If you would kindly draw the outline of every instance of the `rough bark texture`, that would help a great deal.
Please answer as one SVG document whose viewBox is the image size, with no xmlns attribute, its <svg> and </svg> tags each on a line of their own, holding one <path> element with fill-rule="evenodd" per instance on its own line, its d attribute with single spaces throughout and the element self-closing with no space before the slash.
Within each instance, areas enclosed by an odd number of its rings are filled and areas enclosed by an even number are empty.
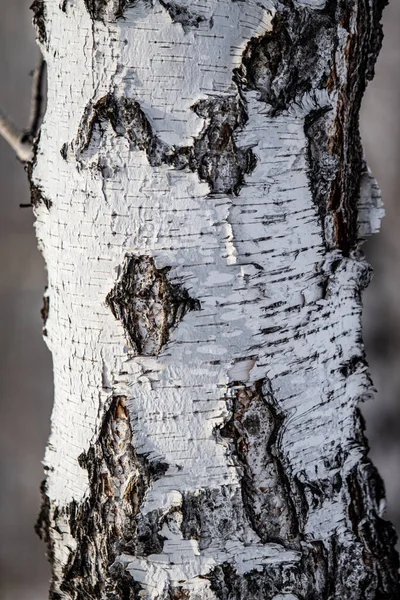
<svg viewBox="0 0 400 600">
<path fill-rule="evenodd" d="M 358 127 L 360 102 L 380 47 L 382 2 L 362 0 L 175 0 L 65 0 L 60 3 L 36 0 L 33 5 L 38 36 L 48 67 L 48 107 L 29 173 L 38 236 L 50 276 L 43 309 L 46 340 L 54 359 L 55 399 L 38 531 L 46 542 L 53 571 L 51 600 L 396 600 L 400 594 L 393 528 L 383 520 L 384 496 L 380 479 L 370 462 L 358 403 L 373 394 L 361 338 L 361 293 L 371 277 L 359 247 L 366 236 L 377 231 L 382 213 L 379 191 L 364 162 Z"/>
</svg>

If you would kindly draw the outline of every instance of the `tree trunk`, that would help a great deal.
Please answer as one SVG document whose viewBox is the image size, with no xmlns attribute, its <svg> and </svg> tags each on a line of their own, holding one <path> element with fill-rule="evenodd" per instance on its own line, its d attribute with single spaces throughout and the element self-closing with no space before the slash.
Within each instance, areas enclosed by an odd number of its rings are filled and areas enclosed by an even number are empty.
<svg viewBox="0 0 400 600">
<path fill-rule="evenodd" d="M 381 43 L 382 0 L 35 0 L 33 8 L 38 37 L 48 68 L 48 108 L 29 170 L 39 243 L 46 261 L 49 281 L 43 312 L 45 339 L 53 355 L 55 396 L 51 435 L 45 458 L 46 478 L 38 530 L 47 543 L 53 574 L 50 597 L 54 600 L 167 600 L 392 600 L 399 598 L 398 565 L 393 528 L 382 519 L 384 500 L 382 484 L 369 460 L 358 403 L 372 393 L 361 335 L 361 292 L 370 279 L 370 270 L 359 249 L 363 238 L 377 230 L 382 212 L 378 190 L 363 161 L 358 125 L 359 105 Z"/>
</svg>

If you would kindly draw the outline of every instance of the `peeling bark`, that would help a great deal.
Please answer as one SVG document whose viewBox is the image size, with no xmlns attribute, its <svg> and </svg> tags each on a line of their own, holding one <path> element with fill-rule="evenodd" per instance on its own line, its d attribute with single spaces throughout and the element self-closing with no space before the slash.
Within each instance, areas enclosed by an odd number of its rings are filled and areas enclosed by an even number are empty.
<svg viewBox="0 0 400 600">
<path fill-rule="evenodd" d="M 394 600 L 400 596 L 394 529 L 383 520 L 384 496 L 381 481 L 370 461 L 358 404 L 373 394 L 361 336 L 361 295 L 372 274 L 360 251 L 365 237 L 377 231 L 382 211 L 379 190 L 363 159 L 358 127 L 359 105 L 380 47 L 382 2 L 319 0 L 94 1 L 45 2 L 34 2 L 35 21 L 49 71 L 47 111 L 29 170 L 37 234 L 50 277 L 43 310 L 45 340 L 53 354 L 55 391 L 52 431 L 45 459 L 46 479 L 38 531 L 46 543 L 53 572 L 51 600 Z"/>
</svg>

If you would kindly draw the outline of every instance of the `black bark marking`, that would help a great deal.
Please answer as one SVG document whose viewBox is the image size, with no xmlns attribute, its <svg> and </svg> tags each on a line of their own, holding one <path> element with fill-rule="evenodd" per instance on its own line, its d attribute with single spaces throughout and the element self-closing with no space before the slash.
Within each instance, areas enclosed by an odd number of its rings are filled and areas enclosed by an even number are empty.
<svg viewBox="0 0 400 600">
<path fill-rule="evenodd" d="M 43 324 L 43 327 L 42 332 L 43 336 L 47 336 L 47 334 L 46 325 L 49 314 L 50 304 L 50 300 L 48 292 L 48 288 L 46 285 L 45 291 L 43 297 L 43 303 L 40 312 Z"/>
<path fill-rule="evenodd" d="M 44 195 L 42 188 L 33 183 L 31 179 L 30 182 L 31 204 L 34 207 L 38 207 L 42 203 L 49 211 L 52 205 L 51 200 Z"/>
<path fill-rule="evenodd" d="M 128 255 L 124 263 L 122 275 L 111 292 L 107 295 L 106 302 L 111 309 L 114 316 L 122 322 L 128 338 L 135 351 L 141 355 L 158 355 L 169 339 L 170 334 L 189 311 L 200 310 L 200 302 L 190 297 L 186 289 L 176 283 L 171 283 L 168 278 L 169 267 L 157 269 L 153 258 L 146 256 L 134 256 Z"/>
<path fill-rule="evenodd" d="M 286 545 L 298 542 L 305 510 L 302 494 L 293 483 L 293 477 L 288 473 L 279 443 L 279 434 L 285 419 L 277 408 L 262 379 L 251 386 L 238 383 L 231 386 L 230 393 L 232 416 L 216 433 L 232 442 L 232 453 L 236 456 L 241 474 L 241 488 L 244 508 L 251 524 L 263 543 L 274 542 Z M 299 512 L 301 505 L 304 510 Z"/>
<path fill-rule="evenodd" d="M 186 34 L 191 28 L 198 28 L 200 23 L 206 20 L 205 18 L 191 11 L 186 7 L 181 5 L 177 2 L 163 0 L 159 0 L 161 5 L 163 6 L 170 16 L 172 21 L 181 25 Z"/>
<path fill-rule="evenodd" d="M 157 510 L 138 516 L 137 545 L 137 554 L 140 556 L 148 556 L 152 554 L 162 554 L 164 542 L 166 538 L 160 534 L 161 529 L 166 521 L 166 516 L 165 511 Z"/>
<path fill-rule="evenodd" d="M 33 23 L 36 29 L 37 34 L 39 42 L 44 45 L 47 41 L 46 22 L 46 17 L 44 0 L 34 0 L 30 7 L 33 12 Z"/>
<path fill-rule="evenodd" d="M 137 516 L 145 494 L 150 485 L 167 471 L 169 465 L 149 461 L 145 456 L 137 454 L 132 444 L 132 430 L 125 396 L 115 396 L 105 414 L 97 442 L 79 457 L 80 466 L 88 471 L 90 493 L 88 498 L 80 504 L 73 501 L 61 515 L 68 518 L 71 532 L 77 543 L 76 551 L 72 549 L 61 582 L 53 576 L 52 589 L 54 596 L 74 600 L 103 598 L 109 600 L 136 600 L 141 588 L 115 559 L 124 552 L 134 555 L 137 550 Z M 62 512 L 49 501 L 44 489 L 43 505 L 37 528 L 39 535 L 47 542 L 49 553 L 54 553 L 53 531 L 57 531 L 57 523 Z"/>
<path fill-rule="evenodd" d="M 164 142 L 155 134 L 149 121 L 138 102 L 127 98 L 117 98 L 112 94 L 108 94 L 93 105 L 89 104 L 86 108 L 77 134 L 75 152 L 78 159 L 81 163 L 86 154 L 90 155 L 90 143 L 96 129 L 103 135 L 106 124 L 110 123 L 115 133 L 127 138 L 133 146 L 145 152 L 150 165 L 155 167 L 165 164 L 180 170 L 186 168 L 198 173 L 200 179 L 207 182 L 212 193 L 238 194 L 244 183 L 245 174 L 249 173 L 255 168 L 256 160 L 252 150 L 239 148 L 236 143 L 235 136 L 245 126 L 248 117 L 243 102 L 239 96 L 226 98 L 200 101 L 192 107 L 197 114 L 205 119 L 205 125 L 192 146 L 170 146 Z M 64 147 L 62 153 L 65 158 L 67 153 Z"/>
<path fill-rule="evenodd" d="M 93 20 L 105 20 L 108 14 L 111 20 L 115 20 L 119 18 L 123 17 L 125 10 L 130 7 L 135 5 L 138 0 L 84 0 L 87 11 Z"/>
<path fill-rule="evenodd" d="M 31 162 L 27 163 L 26 168 L 30 190 L 31 206 L 36 208 L 42 204 L 49 210 L 51 209 L 52 205 L 52 201 L 47 197 L 45 195 L 41 187 L 34 183 L 33 178 L 33 171 L 36 164 L 36 159 L 37 151 L 40 139 L 40 130 L 38 136 L 34 139 L 33 144 L 33 158 Z"/>
<path fill-rule="evenodd" d="M 186 590 L 181 587 L 171 587 L 168 591 L 168 595 L 167 600 L 190 600 L 190 591 Z"/>
<path fill-rule="evenodd" d="M 45 543 L 46 549 L 46 556 L 52 568 L 55 562 L 54 543 L 52 535 L 52 525 L 53 515 L 56 520 L 57 519 L 58 509 L 52 505 L 47 494 L 47 484 L 45 478 L 40 485 L 41 506 L 37 521 L 35 525 L 35 531 L 39 538 Z M 50 595 L 50 600 L 52 600 L 51 594 L 54 586 L 51 586 Z"/>
</svg>

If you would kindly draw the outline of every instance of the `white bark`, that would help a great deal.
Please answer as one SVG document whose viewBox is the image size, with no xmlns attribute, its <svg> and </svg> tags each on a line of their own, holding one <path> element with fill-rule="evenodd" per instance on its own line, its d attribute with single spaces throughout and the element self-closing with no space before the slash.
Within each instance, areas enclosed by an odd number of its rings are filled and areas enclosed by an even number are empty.
<svg viewBox="0 0 400 600">
<path fill-rule="evenodd" d="M 367 11 L 362 2 L 349 2 L 347 23 L 320 20 L 309 54 L 317 46 L 306 84 L 274 80 L 260 75 L 257 85 L 250 83 L 258 42 L 275 33 L 281 13 L 312 20 L 329 13 L 323 1 L 301 1 L 286 8 L 273 0 L 239 2 L 233 0 L 105 2 L 70 0 L 60 3 L 48 0 L 36 5 L 41 45 L 48 68 L 47 110 L 31 175 L 39 243 L 47 263 L 49 304 L 44 336 L 53 356 L 55 395 L 51 435 L 45 459 L 47 478 L 41 526 L 48 541 L 54 573 L 52 598 L 244 599 L 361 598 L 395 598 L 397 587 L 392 544 L 380 519 L 384 502 L 373 489 L 357 405 L 372 392 L 362 346 L 360 289 L 369 281 L 369 268 L 360 254 L 351 224 L 357 201 L 348 172 L 352 149 L 325 155 L 314 127 L 340 145 L 332 130 L 356 128 L 356 118 L 343 108 L 345 94 L 356 115 L 358 101 L 345 86 L 357 86 L 346 51 L 350 46 L 360 61 L 360 48 L 351 46 Z M 359 240 L 377 230 L 382 210 L 374 180 L 364 172 L 358 206 Z M 318 177 L 331 183 L 341 168 L 341 207 L 322 209 Z M 321 73 L 331 70 L 334 56 L 334 83 L 321 84 Z M 376 533 L 362 537 L 365 522 Z"/>
</svg>

